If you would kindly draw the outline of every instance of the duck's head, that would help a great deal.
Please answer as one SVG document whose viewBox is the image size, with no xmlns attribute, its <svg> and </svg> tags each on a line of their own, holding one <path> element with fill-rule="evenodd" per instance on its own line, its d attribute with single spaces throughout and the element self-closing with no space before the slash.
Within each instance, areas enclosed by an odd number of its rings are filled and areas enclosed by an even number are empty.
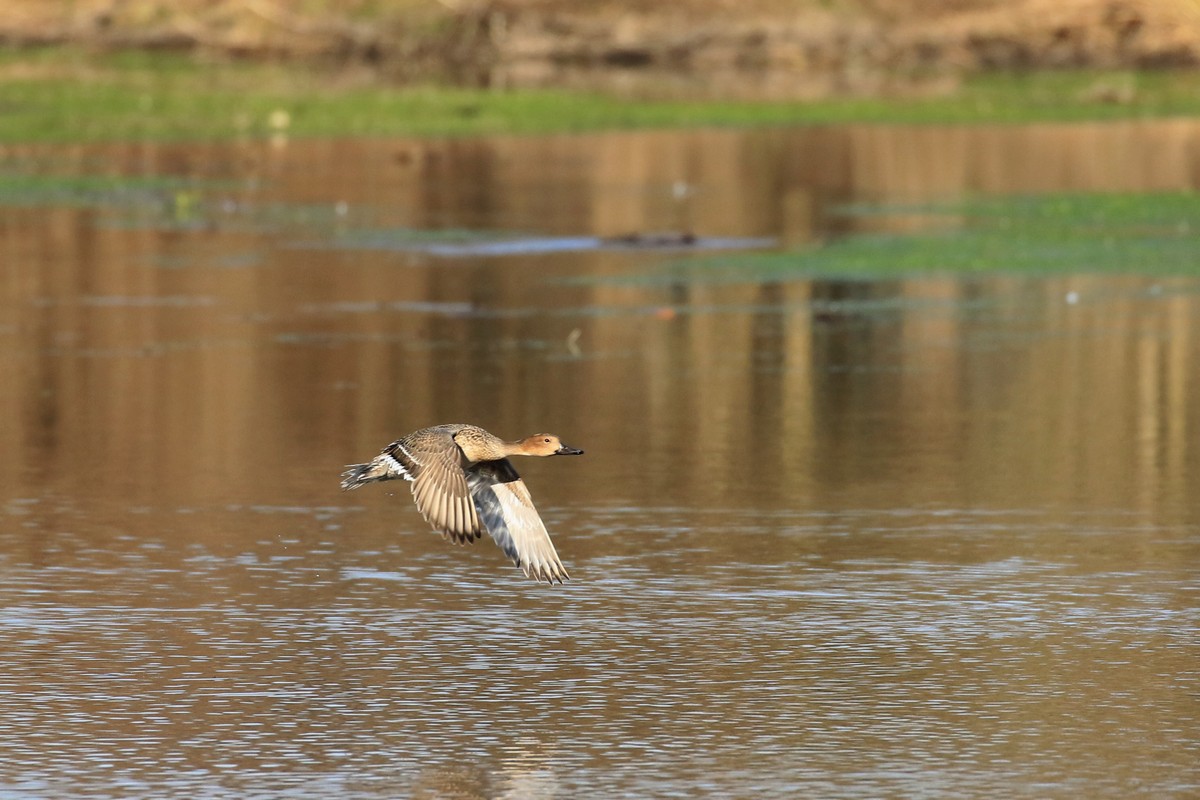
<svg viewBox="0 0 1200 800">
<path fill-rule="evenodd" d="M 533 456 L 578 455 L 582 455 L 584 451 L 579 449 L 568 446 L 562 443 L 557 435 L 546 433 L 539 433 L 525 438 L 519 443 L 522 454 Z"/>
</svg>

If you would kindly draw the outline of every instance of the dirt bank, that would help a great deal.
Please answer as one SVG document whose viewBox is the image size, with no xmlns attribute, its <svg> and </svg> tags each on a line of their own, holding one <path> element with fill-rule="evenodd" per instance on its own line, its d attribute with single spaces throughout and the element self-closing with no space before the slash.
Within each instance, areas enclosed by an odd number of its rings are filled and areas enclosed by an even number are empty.
<svg viewBox="0 0 1200 800">
<path fill-rule="evenodd" d="M 795 95 L 882 92 L 899 79 L 946 77 L 992 69 L 1086 67 L 1109 68 L 1178 68 L 1200 66 L 1200 0 L 804 0 L 693 0 L 668 4 L 640 0 L 582 3 L 565 0 L 402 0 L 389 4 L 360 0 L 316 2 L 293 0 L 0 0 L 0 40 L 16 45 L 73 43 L 103 49 L 144 48 L 188 51 L 221 57 L 291 59 L 363 65 L 394 81 L 442 77 L 474 84 L 569 85 L 599 80 L 634 86 L 645 76 L 704 86 L 710 93 Z"/>
</svg>

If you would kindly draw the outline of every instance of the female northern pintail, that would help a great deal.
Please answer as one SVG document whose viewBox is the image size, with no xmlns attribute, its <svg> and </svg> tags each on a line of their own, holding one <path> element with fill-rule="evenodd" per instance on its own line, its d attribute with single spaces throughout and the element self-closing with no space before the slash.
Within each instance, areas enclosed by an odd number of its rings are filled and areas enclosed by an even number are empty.
<svg viewBox="0 0 1200 800">
<path fill-rule="evenodd" d="M 353 465 L 343 474 L 342 489 L 349 490 L 370 482 L 403 478 L 409 481 L 418 510 L 429 523 L 447 539 L 464 545 L 488 533 L 527 577 L 551 583 L 569 579 L 527 489 L 507 457 L 519 455 L 530 456 L 581 455 L 583 451 L 565 445 L 553 434 L 536 434 L 514 442 L 506 442 L 479 427 L 465 424 L 445 424 L 418 430 L 388 445 L 370 463 Z"/>
</svg>

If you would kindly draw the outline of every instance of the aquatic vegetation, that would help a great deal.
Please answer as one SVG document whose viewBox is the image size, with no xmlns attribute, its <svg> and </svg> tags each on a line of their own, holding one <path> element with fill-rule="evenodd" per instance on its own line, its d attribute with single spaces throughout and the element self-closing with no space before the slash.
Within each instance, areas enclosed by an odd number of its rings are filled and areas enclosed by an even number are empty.
<svg viewBox="0 0 1200 800">
<path fill-rule="evenodd" d="M 337 203 L 269 202 L 246 202 L 238 197 L 240 184 L 234 181 L 163 175 L 107 175 L 39 173 L 21 169 L 6 169 L 0 163 L 0 207 L 85 208 L 103 212 L 96 224 L 109 229 L 162 230 L 208 229 L 217 226 L 227 231 L 261 232 L 265 231 L 300 230 L 325 237 L 334 236 L 345 222 L 345 215 Z M 357 212 L 363 217 L 371 216 L 368 209 Z"/>
<path fill-rule="evenodd" d="M 197 196 L 195 182 L 185 179 L 162 176 L 53 175 L 0 172 L 0 206 L 31 207 L 41 206 L 130 208 L 139 207 L 171 207 L 186 210 L 194 204 Z"/>
<path fill-rule="evenodd" d="M 782 281 L 822 275 L 877 277 L 898 274 L 953 272 L 1020 272 L 1024 273 L 1109 272 L 1156 274 L 1196 273 L 1200 259 L 1200 196 L 1189 193 L 1153 194 L 1083 194 L 978 198 L 944 203 L 846 207 L 841 212 L 850 217 L 925 216 L 928 226 L 911 233 L 866 232 L 834 238 L 800 249 L 679 258 L 649 272 L 606 280 L 631 283 Z"/>
</svg>

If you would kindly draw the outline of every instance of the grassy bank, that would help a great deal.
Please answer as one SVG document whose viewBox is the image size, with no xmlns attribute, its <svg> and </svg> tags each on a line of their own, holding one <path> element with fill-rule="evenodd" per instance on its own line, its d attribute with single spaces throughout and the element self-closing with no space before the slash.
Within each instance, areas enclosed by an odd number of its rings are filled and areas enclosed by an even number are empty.
<svg viewBox="0 0 1200 800">
<path fill-rule="evenodd" d="M 1200 114 L 1200 75 L 1188 72 L 1047 72 L 1023 74 L 990 74 L 969 79 L 952 91 L 898 98 L 834 99 L 812 102 L 625 100 L 614 95 L 546 90 L 495 91 L 429 87 L 390 87 L 360 76 L 322 72 L 309 67 L 227 63 L 207 64 L 184 56 L 143 53 L 95 55 L 61 47 L 0 53 L 0 142 L 69 142 L 140 139 L 172 140 L 263 136 L 283 132 L 295 136 L 399 135 L 462 135 L 704 125 L 757 125 L 856 122 L 1005 122 L 1128 118 Z"/>
</svg>

